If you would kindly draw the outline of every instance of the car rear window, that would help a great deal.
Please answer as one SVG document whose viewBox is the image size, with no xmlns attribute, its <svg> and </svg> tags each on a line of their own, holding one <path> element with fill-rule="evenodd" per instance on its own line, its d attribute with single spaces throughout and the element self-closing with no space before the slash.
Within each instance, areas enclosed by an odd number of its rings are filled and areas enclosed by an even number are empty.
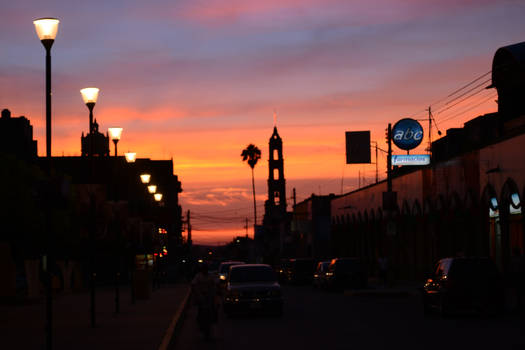
<svg viewBox="0 0 525 350">
<path fill-rule="evenodd" d="M 241 262 L 232 262 L 230 263 L 223 263 L 219 268 L 219 273 L 228 273 L 229 268 L 230 266 L 244 264 Z"/>
<path fill-rule="evenodd" d="M 251 266 L 249 267 L 245 267 L 233 268 L 230 272 L 230 282 L 236 283 L 257 282 L 273 282 L 277 280 L 276 276 L 274 272 L 270 267 L 262 266 Z"/>
</svg>

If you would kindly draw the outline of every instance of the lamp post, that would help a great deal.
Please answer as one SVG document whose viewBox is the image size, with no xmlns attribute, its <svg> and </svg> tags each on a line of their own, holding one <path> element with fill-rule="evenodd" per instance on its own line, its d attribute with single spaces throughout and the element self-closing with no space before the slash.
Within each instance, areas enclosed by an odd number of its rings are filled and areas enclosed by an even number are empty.
<svg viewBox="0 0 525 350">
<path fill-rule="evenodd" d="M 117 154 L 117 144 L 121 137 L 122 131 L 124 129 L 117 127 L 110 127 L 112 128 L 108 128 L 109 135 L 115 146 L 115 153 L 114 155 L 116 158 Z"/>
<path fill-rule="evenodd" d="M 151 194 L 155 194 L 157 189 L 157 186 L 155 185 L 149 185 L 148 188 L 148 192 Z"/>
<path fill-rule="evenodd" d="M 41 18 L 33 21 L 36 32 L 46 51 L 46 156 L 49 160 L 51 156 L 51 48 L 54 42 L 58 28 L 59 20 L 55 18 Z"/>
<path fill-rule="evenodd" d="M 135 271 L 135 249 L 133 248 L 129 262 L 131 262 L 131 274 L 130 272 L 131 280 L 131 284 L 130 288 L 131 296 L 131 303 L 135 305 L 135 296 L 134 285 L 135 277 L 134 279 Z M 129 164 L 135 163 L 136 159 L 136 153 L 134 152 L 126 152 L 125 155 L 126 162 Z M 133 170 L 132 174 L 135 175 L 135 173 Z M 127 185 L 130 186 L 130 184 Z"/>
<path fill-rule="evenodd" d="M 89 87 L 80 90 L 82 97 L 84 102 L 88 108 L 90 113 L 89 116 L 89 132 L 91 136 L 93 133 L 93 109 L 97 101 L 100 89 L 93 87 Z M 91 138 L 90 143 L 94 142 L 93 141 L 93 136 L 89 137 Z"/>
<path fill-rule="evenodd" d="M 89 226 L 90 256 L 89 254 L 90 262 L 90 319 L 92 328 L 96 327 L 96 298 L 95 291 L 96 287 L 95 256 L 95 249 L 96 213 L 96 204 L 94 190 L 92 187 L 91 189 L 89 194 L 90 204 L 90 222 Z M 95 182 L 95 171 L 93 163 L 94 148 L 93 119 L 93 109 L 97 101 L 100 89 L 91 87 L 80 89 L 81 96 L 89 111 L 89 156 L 90 178 L 91 188 Z"/>
<path fill-rule="evenodd" d="M 37 34 L 46 51 L 46 85 L 45 89 L 46 107 L 46 154 L 48 170 L 50 175 L 51 149 L 51 48 L 57 35 L 59 20 L 55 18 L 41 18 L 33 21 L 35 28 Z M 52 331 L 53 327 L 52 316 L 52 284 L 51 275 L 47 269 L 49 245 L 43 255 L 44 269 L 46 276 L 46 324 L 45 328 L 46 338 L 46 349 L 52 349 Z M 47 212 L 45 228 L 47 238 L 49 235 L 49 214 Z"/>
<path fill-rule="evenodd" d="M 120 266 L 120 226 L 118 220 L 116 222 L 115 228 L 117 232 L 117 256 L 116 260 L 115 283 L 115 313 L 119 313 L 120 309 L 119 304 L 120 295 L 119 290 Z M 124 129 L 117 127 L 109 127 L 108 130 L 109 135 L 115 146 L 115 152 L 114 157 L 117 158 L 117 144 L 121 137 L 122 131 Z M 118 210 L 118 199 L 117 189 L 118 187 L 116 179 L 117 175 L 116 166 L 117 168 L 116 158 L 114 164 L 114 169 L 113 176 L 115 193 L 114 191 L 115 206 Z"/>
<path fill-rule="evenodd" d="M 157 202 L 161 202 L 161 201 L 163 197 L 164 196 L 160 193 L 155 193 L 154 196 L 155 201 Z"/>
</svg>

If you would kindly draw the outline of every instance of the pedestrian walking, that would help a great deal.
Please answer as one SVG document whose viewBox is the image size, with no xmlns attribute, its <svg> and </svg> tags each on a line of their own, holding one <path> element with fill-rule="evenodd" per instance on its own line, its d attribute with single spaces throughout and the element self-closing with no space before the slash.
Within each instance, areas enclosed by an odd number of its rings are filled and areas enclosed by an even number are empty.
<svg viewBox="0 0 525 350">
<path fill-rule="evenodd" d="M 217 322 L 217 312 L 216 297 L 217 289 L 213 277 L 209 275 L 207 264 L 202 263 L 200 267 L 200 271 L 196 274 L 192 281 L 192 296 L 194 304 L 198 307 L 197 322 L 206 340 L 211 340 L 211 325 Z"/>
</svg>

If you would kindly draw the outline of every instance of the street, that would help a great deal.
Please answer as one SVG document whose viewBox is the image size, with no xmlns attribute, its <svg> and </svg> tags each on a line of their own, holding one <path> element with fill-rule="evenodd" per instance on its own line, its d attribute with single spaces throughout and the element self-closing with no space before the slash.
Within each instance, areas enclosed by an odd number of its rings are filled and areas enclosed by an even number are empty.
<svg viewBox="0 0 525 350">
<path fill-rule="evenodd" d="M 192 349 L 327 349 L 525 349 L 525 319 L 512 315 L 502 315 L 495 317 L 482 317 L 474 315 L 459 315 L 448 318 L 442 318 L 438 315 L 424 316 L 418 295 L 385 295 L 359 296 L 315 290 L 309 286 L 283 286 L 284 314 L 282 318 L 259 315 L 241 316 L 230 318 L 219 312 L 219 321 L 214 330 L 214 339 L 207 343 L 197 329 L 195 318 L 197 313 L 195 307 L 189 307 L 183 324 L 171 344 L 171 349 L 183 350 Z"/>
</svg>

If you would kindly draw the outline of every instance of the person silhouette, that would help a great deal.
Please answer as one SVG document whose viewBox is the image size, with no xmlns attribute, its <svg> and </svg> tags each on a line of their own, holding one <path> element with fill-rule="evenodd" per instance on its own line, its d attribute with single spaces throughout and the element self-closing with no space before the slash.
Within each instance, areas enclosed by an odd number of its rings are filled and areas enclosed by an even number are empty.
<svg viewBox="0 0 525 350">
<path fill-rule="evenodd" d="M 208 267 L 206 263 L 202 263 L 197 274 L 196 274 L 191 283 L 192 287 L 192 295 L 194 302 L 198 309 L 197 320 L 198 325 L 206 340 L 211 340 L 211 328 L 212 324 L 217 322 L 217 308 L 215 304 L 216 288 L 215 282 L 212 276 L 209 275 L 208 271 Z"/>
</svg>

